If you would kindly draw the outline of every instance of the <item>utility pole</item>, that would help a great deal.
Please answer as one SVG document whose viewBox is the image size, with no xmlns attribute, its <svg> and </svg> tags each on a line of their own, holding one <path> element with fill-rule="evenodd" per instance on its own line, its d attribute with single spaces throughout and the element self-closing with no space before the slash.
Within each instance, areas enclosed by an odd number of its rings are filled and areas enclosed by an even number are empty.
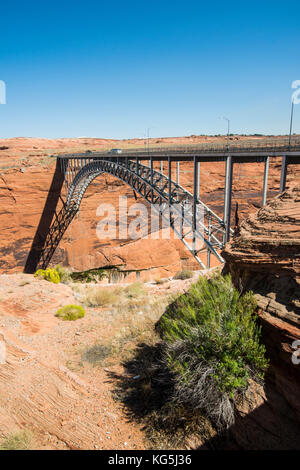
<svg viewBox="0 0 300 470">
<path fill-rule="evenodd" d="M 230 131 L 230 119 L 226 118 L 228 117 L 224 117 L 222 118 L 226 120 L 228 124 L 227 135 L 227 150 L 229 153 L 230 147 L 229 141 Z"/>
<path fill-rule="evenodd" d="M 227 150 L 229 153 L 230 147 L 229 141 L 230 131 L 230 119 L 227 119 L 229 118 L 222 116 L 224 117 L 220 117 L 217 119 L 222 119 L 226 120 L 228 125 L 227 128 Z"/>
<path fill-rule="evenodd" d="M 150 128 L 147 128 L 147 139 L 148 151 L 148 155 L 149 153 L 149 134 Z"/>
<path fill-rule="evenodd" d="M 292 99 L 291 113 L 290 120 L 290 124 L 289 141 L 289 151 L 291 146 L 292 132 L 293 123 L 294 107 L 294 100 Z"/>
<path fill-rule="evenodd" d="M 155 127 L 148 127 L 147 130 L 147 147 L 148 147 L 147 151 L 148 153 L 148 158 L 150 154 L 150 129 L 152 129 Z M 149 161 L 149 167 L 150 165 L 150 159 Z"/>
<path fill-rule="evenodd" d="M 299 90 L 300 84 L 300 80 L 296 80 L 292 82 L 292 86 L 291 87 L 296 90 L 292 95 L 292 104 L 291 109 L 290 124 L 289 143 L 289 149 L 290 151 L 292 136 L 293 124 L 294 106 L 295 104 L 299 104 L 300 102 L 300 88 Z"/>
</svg>

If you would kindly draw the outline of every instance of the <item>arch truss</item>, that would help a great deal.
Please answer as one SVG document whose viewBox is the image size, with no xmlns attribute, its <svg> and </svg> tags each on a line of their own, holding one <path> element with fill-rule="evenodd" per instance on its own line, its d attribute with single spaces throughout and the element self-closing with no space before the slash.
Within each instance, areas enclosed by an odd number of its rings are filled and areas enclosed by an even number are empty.
<svg viewBox="0 0 300 470">
<path fill-rule="evenodd" d="M 78 211 L 85 192 L 93 180 L 103 172 L 114 176 L 127 184 L 138 194 L 149 203 L 166 224 L 170 225 L 175 234 L 192 254 L 202 268 L 209 267 L 211 255 L 215 256 L 219 262 L 223 261 L 220 252 L 225 242 L 225 225 L 223 220 L 201 201 L 179 184 L 162 173 L 142 164 L 136 160 L 117 158 L 78 158 L 72 156 L 60 158 L 61 169 L 64 174 L 67 198 L 63 207 L 56 217 L 50 228 L 39 265 L 45 268 L 49 263 L 54 252 L 67 228 Z M 206 264 L 203 256 L 200 255 L 206 251 Z"/>
</svg>

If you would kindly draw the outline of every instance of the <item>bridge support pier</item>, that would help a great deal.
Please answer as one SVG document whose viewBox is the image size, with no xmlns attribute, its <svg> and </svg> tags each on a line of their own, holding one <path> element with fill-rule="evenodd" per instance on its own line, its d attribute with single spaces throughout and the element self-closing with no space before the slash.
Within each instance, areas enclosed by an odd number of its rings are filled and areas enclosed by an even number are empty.
<svg viewBox="0 0 300 470">
<path fill-rule="evenodd" d="M 287 168 L 287 156 L 283 156 L 282 159 L 281 173 L 280 184 L 280 192 L 281 192 L 285 191 L 286 187 Z"/>
<path fill-rule="evenodd" d="M 268 178 L 269 168 L 269 157 L 267 157 L 265 161 L 264 174 L 263 190 L 262 201 L 262 206 L 264 206 L 266 204 L 267 196 Z"/>
<path fill-rule="evenodd" d="M 197 186 L 197 199 L 200 199 L 200 162 L 198 162 L 197 167 L 197 181 L 198 179 Z"/>
<path fill-rule="evenodd" d="M 180 164 L 178 160 L 176 167 L 176 184 L 179 185 L 180 183 Z M 179 196 L 177 191 L 177 203 L 179 200 Z"/>
<path fill-rule="evenodd" d="M 169 219 L 169 223 L 171 226 L 172 214 L 172 161 L 170 156 L 168 156 L 168 205 Z"/>
<path fill-rule="evenodd" d="M 150 159 L 150 168 L 151 172 L 150 176 L 151 186 L 153 187 L 153 159 L 151 154 Z M 153 189 L 151 191 L 151 201 L 153 204 L 153 198 L 154 196 Z"/>
<path fill-rule="evenodd" d="M 226 165 L 225 184 L 224 207 L 224 212 L 225 234 L 225 238 L 224 242 L 227 243 L 230 238 L 230 230 L 231 214 L 232 192 L 232 185 L 233 167 L 233 163 L 232 156 L 228 155 L 226 159 Z"/>
<path fill-rule="evenodd" d="M 193 218 L 192 222 L 193 238 L 193 244 L 192 248 L 194 252 L 195 255 L 196 253 L 196 239 L 195 232 L 197 229 L 197 193 L 199 184 L 198 183 L 198 165 L 197 158 L 198 157 L 194 156 L 194 180 L 193 201 Z"/>
<path fill-rule="evenodd" d="M 172 157 L 168 156 L 168 198 L 169 204 L 170 206 L 172 202 L 171 199 L 171 193 L 172 185 L 171 187 L 172 179 L 172 163 L 171 158 Z"/>
<path fill-rule="evenodd" d="M 208 219 L 209 217 L 208 226 L 208 241 L 211 242 L 211 214 L 209 213 Z M 210 250 L 208 248 L 207 251 L 207 266 L 208 270 L 210 268 L 211 254 Z"/>
<path fill-rule="evenodd" d="M 179 186 L 180 176 L 180 164 L 178 160 L 177 164 L 176 173 L 176 182 Z"/>
<path fill-rule="evenodd" d="M 64 176 L 65 191 L 66 195 L 68 194 L 69 186 L 69 182 L 68 169 L 69 161 L 67 160 L 60 159 L 60 168 L 61 172 Z"/>
</svg>

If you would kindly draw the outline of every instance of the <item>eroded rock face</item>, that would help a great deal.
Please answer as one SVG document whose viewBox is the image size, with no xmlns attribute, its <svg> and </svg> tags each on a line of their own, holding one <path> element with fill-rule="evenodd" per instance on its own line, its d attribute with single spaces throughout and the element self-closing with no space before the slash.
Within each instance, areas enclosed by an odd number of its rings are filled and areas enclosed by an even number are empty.
<svg viewBox="0 0 300 470">
<path fill-rule="evenodd" d="M 63 153 L 93 151 L 119 147 L 120 142 L 101 139 L 52 139 L 17 138 L 15 139 L 1 139 L 0 147 L 0 273 L 7 273 L 23 271 L 30 248 L 41 220 L 55 168 L 55 160 L 49 155 Z M 171 276 L 181 269 L 199 269 L 199 266 L 179 239 L 164 239 L 160 231 L 157 239 L 150 237 L 137 240 L 132 240 L 125 237 L 108 240 L 100 240 L 96 234 L 96 226 L 100 219 L 96 212 L 100 203 L 112 204 L 116 208 L 118 217 L 118 196 L 128 196 L 128 207 L 137 202 L 143 202 L 142 197 L 136 200 L 131 189 L 120 181 L 108 175 L 102 175 L 90 185 L 83 199 L 79 213 L 72 222 L 60 243 L 53 259 L 53 263 L 60 263 L 79 271 L 108 266 L 117 266 L 124 271 L 131 272 L 129 281 L 134 280 L 136 273 L 140 273 L 142 279 L 152 279 Z M 262 163 L 235 165 L 233 185 L 233 207 L 238 201 L 240 220 L 258 207 L 261 201 L 261 193 L 264 167 Z M 200 198 L 219 215 L 223 215 L 225 165 L 221 162 L 201 163 L 200 180 Z M 270 166 L 268 193 L 270 197 L 278 191 L 281 159 L 272 159 Z M 201 136 L 194 137 L 160 139 L 159 143 L 163 145 L 222 141 L 222 138 Z M 193 162 L 183 162 L 180 167 L 180 182 L 188 191 L 193 191 Z M 289 166 L 288 183 L 298 175 L 300 170 L 299 165 Z M 132 140 L 121 144 L 143 147 L 144 141 Z M 176 165 L 173 165 L 173 179 L 176 179 Z M 206 263 L 206 252 L 199 255 Z M 212 257 L 212 267 L 217 263 L 216 258 Z M 160 170 L 160 163 L 156 162 L 154 167 Z M 166 161 L 163 171 L 167 171 Z M 151 145 L 157 142 L 150 140 Z"/>
<path fill-rule="evenodd" d="M 286 322 L 291 327 L 299 328 L 300 324 L 300 185 L 297 185 L 284 193 L 277 196 L 255 214 L 250 215 L 240 226 L 232 240 L 226 247 L 223 254 L 227 263 L 225 269 L 231 272 L 234 283 L 241 289 L 251 289 L 255 292 L 259 308 L 264 312 L 280 321 Z"/>
<path fill-rule="evenodd" d="M 251 215 L 241 224 L 232 240 L 223 251 L 223 256 L 226 261 L 224 272 L 230 272 L 234 283 L 239 289 L 246 290 L 251 289 L 255 294 L 258 304 L 258 313 L 262 327 L 263 340 L 267 347 L 267 352 L 270 358 L 270 369 L 267 378 L 268 392 L 259 406 L 261 410 L 268 408 L 270 403 L 273 410 L 284 418 L 285 434 L 289 432 L 287 421 L 287 415 L 294 427 L 300 424 L 300 364 L 293 364 L 292 357 L 295 352 L 294 341 L 300 340 L 300 185 L 298 184 L 273 199 L 263 208 L 256 213 Z M 259 416 L 259 425 L 263 424 L 263 412 L 258 413 L 253 411 L 253 416 Z M 300 436 L 292 446 L 297 445 L 300 449 Z M 277 396 L 284 397 L 285 404 L 280 400 Z M 278 433 L 283 435 L 284 429 L 280 429 Z M 293 357 L 297 358 L 297 350 Z M 280 447 L 287 448 L 287 444 Z"/>
</svg>

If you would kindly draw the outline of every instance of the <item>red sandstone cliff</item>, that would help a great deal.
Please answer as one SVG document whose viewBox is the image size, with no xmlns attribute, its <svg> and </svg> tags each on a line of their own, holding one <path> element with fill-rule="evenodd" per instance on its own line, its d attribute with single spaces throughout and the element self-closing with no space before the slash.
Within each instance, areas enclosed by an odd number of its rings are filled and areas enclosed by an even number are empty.
<svg viewBox="0 0 300 470">
<path fill-rule="evenodd" d="M 300 340 L 300 185 L 298 184 L 273 199 L 255 214 L 251 214 L 241 225 L 233 239 L 226 247 L 223 253 L 226 263 L 224 271 L 231 273 L 235 285 L 242 290 L 251 290 L 255 293 L 258 304 L 258 313 L 262 327 L 263 338 L 271 362 L 265 390 L 259 389 L 259 393 L 250 395 L 253 405 L 246 408 L 247 417 L 237 421 L 235 432 L 238 441 L 248 448 L 300 448 L 300 366 L 292 362 L 293 349 L 291 344 L 296 340 Z M 250 427 L 246 436 L 242 431 L 244 419 Z M 253 433 L 262 437 L 253 443 Z"/>
<path fill-rule="evenodd" d="M 59 139 L 55 140 L 18 138 L 16 139 L 1 139 L 0 147 L 0 272 L 9 272 L 22 271 L 43 210 L 50 186 L 55 166 L 51 154 L 101 149 L 123 145 L 144 145 L 144 140 L 135 140 L 122 143 L 100 139 Z M 106 266 L 116 265 L 125 270 L 141 270 L 143 279 L 172 275 L 182 267 L 199 268 L 189 254 L 180 240 L 145 239 L 137 240 L 97 240 L 95 227 L 100 218 L 96 216 L 96 209 L 100 203 L 111 203 L 118 207 L 118 195 L 128 195 L 128 206 L 136 201 L 129 187 L 112 177 L 105 175 L 96 179 L 88 189 L 82 203 L 80 212 L 72 222 L 59 245 L 53 261 L 65 264 L 76 270 L 84 270 Z M 233 205 L 238 201 L 240 218 L 245 217 L 261 203 L 263 164 L 236 165 L 234 170 Z M 200 195 L 202 200 L 222 216 L 225 167 L 223 163 L 201 164 L 200 185 Z M 279 187 L 280 159 L 270 162 L 269 196 L 275 195 Z M 210 140 L 219 141 L 223 139 L 203 136 L 196 137 L 159 139 L 161 145 L 197 143 Z M 193 184 L 192 177 L 193 173 L 192 163 L 181 164 L 180 181 L 187 189 L 192 190 Z M 300 167 L 288 171 L 288 183 L 299 175 Z M 158 139 L 152 139 L 150 145 L 155 144 Z M 176 169 L 174 165 L 174 179 Z"/>
</svg>

